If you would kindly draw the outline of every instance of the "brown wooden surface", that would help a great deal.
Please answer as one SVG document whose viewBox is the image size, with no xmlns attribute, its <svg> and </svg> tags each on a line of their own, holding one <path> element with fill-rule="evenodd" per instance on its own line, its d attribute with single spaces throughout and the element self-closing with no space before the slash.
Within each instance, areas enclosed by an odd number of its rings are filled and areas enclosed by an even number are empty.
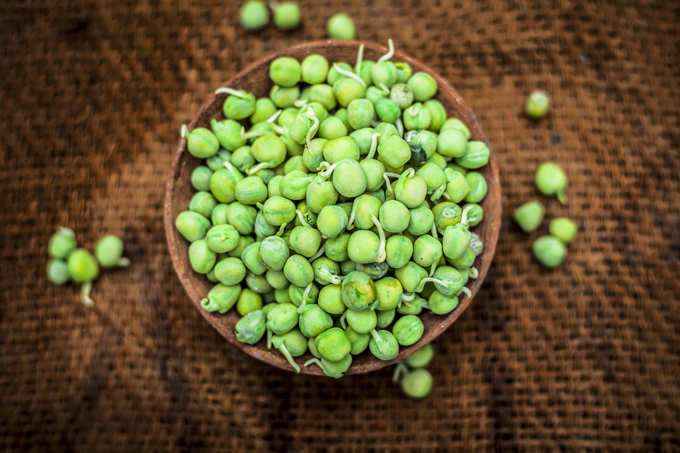
<svg viewBox="0 0 680 453">
<path fill-rule="evenodd" d="M 238 341 L 234 334 L 234 326 L 240 317 L 233 308 L 227 315 L 206 312 L 199 304 L 213 285 L 203 276 L 192 271 L 188 258 L 188 242 L 179 234 L 174 226 L 175 217 L 186 209 L 195 191 L 190 182 L 191 171 L 201 163 L 187 152 L 185 138 L 180 140 L 167 182 L 164 206 L 164 225 L 170 255 L 176 272 L 190 299 L 208 322 L 231 343 L 257 359 L 283 369 L 294 372 L 291 366 L 276 349 L 268 349 L 264 341 L 252 346 Z M 480 170 L 487 180 L 488 193 L 482 204 L 484 211 L 484 221 L 474 229 L 480 236 L 484 245 L 483 253 L 474 262 L 479 271 L 479 277 L 468 284 L 472 292 L 472 297 L 461 295 L 458 307 L 445 317 L 426 312 L 421 315 L 425 328 L 422 338 L 412 346 L 401 348 L 399 354 L 395 359 L 387 361 L 378 360 L 367 350 L 363 354 L 353 357 L 353 362 L 347 374 L 358 374 L 370 372 L 398 362 L 439 336 L 457 319 L 470 304 L 482 285 L 493 259 L 501 223 L 501 187 L 495 155 L 492 150 L 489 161 L 489 165 Z M 275 52 L 253 63 L 225 82 L 223 86 L 252 92 L 257 97 L 268 96 L 272 83 L 268 75 L 269 65 L 272 60 L 281 56 L 291 56 L 300 61 L 310 54 L 323 54 L 331 63 L 345 61 L 353 65 L 361 41 L 335 41 L 327 40 L 304 43 Z M 471 139 L 488 142 L 473 112 L 451 85 L 442 77 L 421 62 L 397 51 L 392 61 L 407 61 L 412 67 L 414 72 L 423 71 L 433 76 L 439 85 L 436 97 L 446 108 L 449 117 L 456 117 L 464 121 L 471 131 Z M 222 106 L 227 95 L 210 95 L 190 124 L 189 130 L 199 127 L 209 127 L 212 118 L 223 119 Z M 364 59 L 376 60 L 387 52 L 387 48 L 374 43 L 365 42 Z M 319 366 L 302 367 L 301 373 L 324 376 Z M 312 355 L 308 353 L 296 361 L 301 365 Z"/>
</svg>

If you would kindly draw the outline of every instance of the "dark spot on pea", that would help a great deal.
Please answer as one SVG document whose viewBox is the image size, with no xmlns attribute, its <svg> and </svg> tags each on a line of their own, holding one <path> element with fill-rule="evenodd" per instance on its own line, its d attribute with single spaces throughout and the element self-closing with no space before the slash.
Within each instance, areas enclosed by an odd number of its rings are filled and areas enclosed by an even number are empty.
<svg viewBox="0 0 680 453">
<path fill-rule="evenodd" d="M 427 161 L 427 157 L 426 153 L 420 145 L 409 144 L 411 151 L 411 155 L 410 164 L 414 166 L 418 166 L 422 164 Z"/>
</svg>

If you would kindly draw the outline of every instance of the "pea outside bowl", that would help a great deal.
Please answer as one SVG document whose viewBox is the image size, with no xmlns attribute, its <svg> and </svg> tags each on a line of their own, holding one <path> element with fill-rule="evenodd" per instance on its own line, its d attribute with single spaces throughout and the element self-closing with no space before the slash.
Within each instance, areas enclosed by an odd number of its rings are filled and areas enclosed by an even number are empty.
<svg viewBox="0 0 680 453">
<path fill-rule="evenodd" d="M 191 268 L 188 258 L 188 244 L 175 229 L 174 220 L 179 213 L 186 209 L 194 192 L 190 179 L 191 172 L 201 162 L 186 151 L 186 138 L 179 141 L 166 186 L 164 209 L 164 226 L 171 258 L 176 272 L 189 297 L 204 318 L 228 341 L 252 357 L 284 370 L 294 371 L 276 349 L 267 349 L 264 340 L 253 346 L 239 342 L 235 337 L 234 329 L 239 317 L 234 308 L 226 315 L 209 313 L 199 305 L 213 285 L 205 277 L 194 272 Z M 421 315 L 425 328 L 422 338 L 414 345 L 401 349 L 399 355 L 392 361 L 379 361 L 367 351 L 353 358 L 353 362 L 346 374 L 360 374 L 370 372 L 401 361 L 420 348 L 434 340 L 456 321 L 472 302 L 487 274 L 494 256 L 501 223 L 501 189 L 496 159 L 492 150 L 488 165 L 480 170 L 488 182 L 488 193 L 482 204 L 484 211 L 484 220 L 474 231 L 479 235 L 484 245 L 483 253 L 477 258 L 478 278 L 470 283 L 471 297 L 462 297 L 457 308 L 447 316 L 438 316 L 428 312 Z M 258 97 L 267 97 L 272 84 L 268 76 L 269 63 L 279 56 L 292 56 L 300 61 L 309 54 L 322 54 L 332 63 L 340 61 L 354 62 L 360 42 L 324 40 L 304 43 L 273 53 L 255 62 L 225 82 L 223 86 L 246 90 Z M 414 72 L 421 71 L 429 73 L 438 83 L 437 99 L 445 106 L 449 117 L 457 117 L 469 127 L 472 139 L 487 142 L 474 113 L 452 86 L 443 78 L 423 63 L 397 51 L 391 61 L 408 61 Z M 188 128 L 208 127 L 212 118 L 223 119 L 222 107 L 227 95 L 212 95 L 207 99 Z M 387 52 L 387 47 L 365 41 L 364 59 L 376 60 Z M 304 367 L 300 373 L 314 375 L 323 375 L 318 366 Z M 301 364 L 312 356 L 308 354 L 296 360 Z"/>
</svg>

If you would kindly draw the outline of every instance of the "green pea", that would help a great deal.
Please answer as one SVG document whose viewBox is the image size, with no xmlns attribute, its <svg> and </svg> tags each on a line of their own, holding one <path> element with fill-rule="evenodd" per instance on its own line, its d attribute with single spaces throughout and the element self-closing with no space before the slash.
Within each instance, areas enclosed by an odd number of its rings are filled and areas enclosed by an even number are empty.
<svg viewBox="0 0 680 453">
<path fill-rule="evenodd" d="M 387 276 L 380 279 L 375 282 L 376 295 L 378 302 L 376 309 L 383 311 L 393 310 L 400 304 L 403 291 L 402 285 L 397 278 Z"/>
<path fill-rule="evenodd" d="M 395 135 L 391 135 L 381 139 L 380 143 L 378 146 L 378 153 L 382 161 L 387 165 L 394 168 L 400 167 L 407 163 L 411 158 L 411 150 L 409 144 L 400 137 Z"/>
<path fill-rule="evenodd" d="M 393 326 L 392 332 L 398 343 L 403 346 L 409 346 L 416 343 L 422 337 L 424 330 L 424 325 L 418 316 L 412 315 L 405 315 L 398 319 Z"/>
<path fill-rule="evenodd" d="M 294 285 L 290 285 L 288 289 L 288 295 L 291 303 L 297 306 L 316 303 L 315 302 L 319 293 L 318 288 L 313 283 L 305 287 L 299 287 Z"/>
<path fill-rule="evenodd" d="M 428 365 L 431 361 L 434 355 L 434 349 L 431 344 L 427 344 L 412 354 L 404 360 L 404 363 L 411 368 L 423 368 Z"/>
<path fill-rule="evenodd" d="M 240 22 L 243 27 L 251 31 L 260 29 L 267 25 L 269 21 L 269 12 L 265 3 L 261 1 L 250 0 L 244 3 L 240 10 L 239 15 Z"/>
<path fill-rule="evenodd" d="M 446 183 L 446 176 L 440 167 L 432 162 L 427 162 L 416 171 L 416 175 L 420 177 L 425 181 L 427 188 L 427 192 L 429 195 Z"/>
<path fill-rule="evenodd" d="M 228 223 L 235 227 L 239 234 L 244 235 L 251 234 L 254 230 L 257 212 L 255 208 L 251 206 L 246 206 L 238 202 L 229 203 L 227 213 L 226 211 Z"/>
<path fill-rule="evenodd" d="M 299 372 L 299 367 L 292 358 L 302 356 L 307 350 L 307 340 L 298 329 L 294 329 L 280 336 L 276 335 L 272 337 L 272 345 L 282 353 L 293 369 L 297 372 Z"/>
<path fill-rule="evenodd" d="M 384 181 L 383 175 L 385 172 L 385 168 L 382 162 L 375 159 L 363 159 L 360 163 L 361 168 L 363 171 L 366 178 L 366 191 L 373 192 L 378 190 L 383 185 Z"/>
<path fill-rule="evenodd" d="M 283 268 L 284 276 L 294 285 L 300 287 L 305 287 L 314 281 L 314 272 L 312 267 L 305 257 L 298 255 L 292 255 L 287 259 Z"/>
<path fill-rule="evenodd" d="M 200 159 L 208 158 L 216 154 L 219 149 L 219 142 L 213 133 L 208 129 L 199 126 L 190 132 L 187 138 L 187 148 L 190 154 Z"/>
<path fill-rule="evenodd" d="M 207 246 L 207 241 L 200 239 L 190 244 L 188 251 L 189 260 L 192 268 L 196 273 L 207 274 L 213 267 L 216 260 L 216 254 Z"/>
<path fill-rule="evenodd" d="M 424 107 L 423 104 L 418 102 L 410 106 L 409 108 L 404 110 L 402 117 L 404 127 L 408 130 L 426 129 L 430 127 L 431 121 L 430 111 Z"/>
<path fill-rule="evenodd" d="M 375 110 L 373 105 L 368 99 L 354 99 L 348 104 L 347 108 L 348 120 L 352 128 L 357 129 L 365 128 L 370 126 L 375 117 Z"/>
<path fill-rule="evenodd" d="M 253 311 L 260 310 L 262 307 L 262 300 L 261 296 L 257 293 L 247 288 L 241 291 L 238 299 L 236 305 L 236 310 L 241 316 L 245 316 L 249 313 Z"/>
<path fill-rule="evenodd" d="M 309 171 L 316 172 L 322 169 L 320 165 L 323 160 L 323 149 L 328 139 L 322 138 L 316 138 L 310 141 L 310 146 L 306 147 L 305 148 L 302 155 L 302 159 L 305 166 Z"/>
<path fill-rule="evenodd" d="M 278 236 L 269 236 L 262 240 L 259 251 L 262 261 L 268 268 L 279 271 L 283 269 L 285 263 L 289 256 L 289 250 L 285 240 Z"/>
<path fill-rule="evenodd" d="M 413 250 L 413 244 L 406 236 L 394 235 L 388 238 L 386 242 L 386 260 L 389 266 L 396 269 L 406 266 L 412 256 Z"/>
<path fill-rule="evenodd" d="M 347 246 L 347 252 L 348 256 L 353 262 L 366 264 L 374 262 L 380 257 L 380 240 L 378 236 L 371 231 L 365 230 L 357 230 L 350 237 Z"/>
<path fill-rule="evenodd" d="M 356 263 L 355 270 L 361 271 L 367 273 L 373 280 L 381 278 L 390 270 L 388 265 L 384 262 L 374 262 L 372 263 Z"/>
<path fill-rule="evenodd" d="M 362 334 L 367 334 L 374 330 L 377 324 L 377 316 L 374 310 L 360 310 L 362 311 L 347 310 L 346 315 L 346 319 L 349 326 L 356 332 Z"/>
<path fill-rule="evenodd" d="M 432 385 L 432 375 L 425 369 L 421 368 L 409 372 L 402 378 L 401 383 L 402 392 L 411 398 L 420 399 L 428 396 L 431 391 Z"/>
<path fill-rule="evenodd" d="M 317 305 L 315 304 L 309 304 L 303 308 L 299 318 L 299 326 L 301 333 L 307 337 L 315 337 L 333 326 L 333 320 L 330 315 Z"/>
<path fill-rule="evenodd" d="M 332 176 L 332 183 L 338 193 L 343 196 L 349 198 L 354 198 L 360 195 L 366 190 L 366 177 L 360 164 L 356 160 L 344 159 L 335 164 Z"/>
<path fill-rule="evenodd" d="M 459 203 L 464 199 L 468 199 L 472 201 L 481 201 L 486 194 L 486 182 L 483 176 L 476 172 L 470 172 L 471 176 L 468 178 L 467 176 L 455 171 L 451 171 L 446 187 L 446 193 L 451 201 L 455 203 Z"/>
<path fill-rule="evenodd" d="M 321 242 L 321 236 L 318 230 L 307 226 L 296 226 L 291 232 L 289 239 L 290 246 L 295 252 L 308 258 L 312 257 L 319 249 Z"/>
<path fill-rule="evenodd" d="M 233 152 L 231 159 L 231 163 L 242 172 L 255 165 L 255 160 L 252 155 L 250 146 L 242 146 L 237 149 Z"/>
<path fill-rule="evenodd" d="M 410 261 L 404 266 L 395 270 L 395 276 L 400 282 L 404 290 L 409 293 L 416 292 L 419 288 L 421 281 L 429 275 L 426 270 L 412 261 Z"/>
<path fill-rule="evenodd" d="M 214 172 L 210 180 L 210 190 L 215 199 L 222 203 L 231 203 L 235 198 L 235 194 L 236 184 L 242 179 L 242 175 L 236 169 L 232 168 L 232 169 L 223 168 Z"/>
<path fill-rule="evenodd" d="M 460 120 L 456 118 L 447 118 L 442 125 L 440 129 L 440 133 L 446 130 L 455 129 L 461 131 L 465 136 L 466 140 L 469 140 L 471 135 L 469 128 Z"/>
<path fill-rule="evenodd" d="M 334 139 L 338 139 L 342 138 L 346 136 L 348 132 L 347 128 L 342 120 L 334 116 L 330 116 L 323 121 L 320 125 L 318 135 L 322 138 L 330 140 Z"/>
<path fill-rule="evenodd" d="M 324 286 L 333 283 L 339 283 L 340 281 L 338 276 L 340 273 L 340 268 L 338 264 L 326 257 L 320 257 L 311 264 L 314 271 L 315 279 L 320 285 Z"/>
<path fill-rule="evenodd" d="M 536 230 L 540 225 L 543 219 L 544 211 L 540 202 L 536 201 L 530 201 L 518 207 L 514 212 L 513 217 L 518 226 L 525 232 L 531 232 Z"/>
<path fill-rule="evenodd" d="M 460 221 L 462 217 L 462 209 L 456 204 L 452 202 L 443 202 L 434 206 L 432 210 L 435 218 L 435 223 L 438 230 L 443 231 L 450 226 L 457 225 Z"/>
<path fill-rule="evenodd" d="M 346 275 L 342 282 L 342 298 L 343 302 L 347 308 L 358 311 L 365 309 L 375 301 L 375 286 L 368 274 L 358 271 L 353 271 Z"/>
<path fill-rule="evenodd" d="M 252 205 L 264 201 L 267 197 L 267 188 L 260 177 L 256 176 L 248 176 L 237 182 L 235 189 L 235 196 L 238 201 L 243 204 Z"/>
<path fill-rule="evenodd" d="M 287 152 L 285 144 L 279 137 L 266 135 L 258 138 L 253 143 L 251 149 L 252 156 L 259 162 L 266 163 L 271 168 L 278 166 L 285 160 L 286 152 Z"/>
<path fill-rule="evenodd" d="M 302 155 L 294 155 L 289 158 L 283 166 L 283 170 L 284 176 L 289 174 L 292 172 L 297 171 L 305 174 L 307 173 L 307 169 L 304 164 L 303 160 Z"/>
<path fill-rule="evenodd" d="M 360 156 L 360 151 L 356 142 L 351 137 L 346 136 L 338 138 L 332 139 L 325 143 L 323 150 L 323 153 L 325 160 L 331 163 L 335 163 L 345 159 L 358 160 Z"/>
<path fill-rule="evenodd" d="M 415 236 L 420 236 L 428 232 L 431 232 L 434 221 L 434 215 L 425 202 L 423 204 L 414 209 L 410 209 L 410 219 L 408 227 L 408 232 Z"/>
<path fill-rule="evenodd" d="M 395 136 L 399 137 L 400 135 L 395 125 L 391 123 L 381 122 L 374 127 L 376 131 L 380 136 L 379 143 L 381 143 L 389 137 L 391 136 Z"/>
<path fill-rule="evenodd" d="M 257 99 L 255 104 L 255 108 L 253 113 L 250 118 L 251 124 L 255 125 L 256 124 L 264 122 L 271 117 L 276 113 L 277 109 L 272 100 L 268 98 L 265 97 Z"/>
<path fill-rule="evenodd" d="M 243 252 L 247 246 L 255 242 L 255 240 L 249 236 L 240 236 L 237 246 L 232 251 L 228 252 L 228 256 L 233 257 L 240 258 Z"/>
<path fill-rule="evenodd" d="M 413 104 L 414 97 L 413 92 L 409 86 L 404 83 L 397 83 L 390 89 L 390 101 L 399 109 L 397 116 L 397 118 L 399 114 L 401 109 L 405 109 L 409 107 Z M 394 121 L 387 121 L 389 122 L 395 122 Z"/>
<path fill-rule="evenodd" d="M 358 81 L 352 78 L 340 78 L 333 85 L 333 92 L 339 104 L 344 107 L 348 107 L 352 101 L 365 97 L 365 87 Z M 349 122 L 349 109 L 347 112 Z"/>
<path fill-rule="evenodd" d="M 248 274 L 245 279 L 247 287 L 259 294 L 263 295 L 265 297 L 272 292 L 273 288 L 268 283 L 265 276 L 259 276 L 252 274 Z"/>
<path fill-rule="evenodd" d="M 419 296 L 415 296 L 411 301 L 402 301 L 402 302 L 397 309 L 397 313 L 404 315 L 419 315 L 424 308 L 428 308 L 428 302 L 423 298 Z"/>
<path fill-rule="evenodd" d="M 445 229 L 442 241 L 442 246 L 444 254 L 449 259 L 454 260 L 460 257 L 465 251 L 469 245 L 471 236 L 467 226 L 461 224 L 457 224 L 452 226 L 449 226 Z"/>
<path fill-rule="evenodd" d="M 266 316 L 263 310 L 255 310 L 248 313 L 237 322 L 235 326 L 235 337 L 241 342 L 253 345 L 257 343 L 263 336 L 265 332 L 265 322 Z"/>
<path fill-rule="evenodd" d="M 391 324 L 395 317 L 396 313 L 395 308 L 390 310 L 382 311 L 376 311 L 377 317 L 377 325 L 376 323 L 377 328 L 382 329 L 387 327 Z"/>
<path fill-rule="evenodd" d="M 67 228 L 59 228 L 57 232 L 51 236 L 48 246 L 48 252 L 51 257 L 64 259 L 68 257 L 70 253 L 77 248 L 77 243 L 73 231 Z"/>
<path fill-rule="evenodd" d="M 325 252 L 326 256 L 334 261 L 338 262 L 342 262 L 348 260 L 348 253 L 347 249 L 350 236 L 347 232 L 334 238 L 330 238 L 325 241 Z"/>
<path fill-rule="evenodd" d="M 575 237 L 577 233 L 578 228 L 575 222 L 565 217 L 560 217 L 552 220 L 549 227 L 550 234 L 566 244 L 572 242 Z"/>
<path fill-rule="evenodd" d="M 286 2 L 272 4 L 274 16 L 274 22 L 277 28 L 284 30 L 289 30 L 298 26 L 301 19 L 301 14 L 300 9 L 297 3 L 290 1 Z"/>
<path fill-rule="evenodd" d="M 441 131 L 438 137 L 437 148 L 439 153 L 447 157 L 460 158 L 465 156 L 468 142 L 463 132 L 456 129 L 446 129 L 448 130 Z"/>
<path fill-rule="evenodd" d="M 429 130 L 436 132 L 440 131 L 441 127 L 444 123 L 447 117 L 447 113 L 445 108 L 439 100 L 431 99 L 424 102 L 424 107 L 429 111 L 431 118 L 431 122 L 429 128 Z"/>
<path fill-rule="evenodd" d="M 392 233 L 400 233 L 407 229 L 410 221 L 410 213 L 407 207 L 399 201 L 395 200 L 388 200 L 380 206 L 379 219 L 381 224 L 385 231 Z"/>
<path fill-rule="evenodd" d="M 436 290 L 429 296 L 428 305 L 429 309 L 435 314 L 440 315 L 445 315 L 451 313 L 458 305 L 458 297 L 455 295 L 445 295 Z"/>
<path fill-rule="evenodd" d="M 404 172 L 399 178 L 393 186 L 393 189 L 396 199 L 405 205 L 406 207 L 411 209 L 421 205 L 424 201 L 427 194 L 427 185 L 424 179 L 419 176 L 414 176 L 414 173 Z"/>
<path fill-rule="evenodd" d="M 191 182 L 193 187 L 197 190 L 201 191 L 205 191 L 209 190 L 209 186 L 210 178 L 214 172 L 211 169 L 205 166 L 198 166 L 192 171 L 191 178 Z"/>
<path fill-rule="evenodd" d="M 369 349 L 374 356 L 380 360 L 393 360 L 398 354 L 399 350 L 399 346 L 397 341 L 393 334 L 388 331 L 383 329 L 378 331 L 374 330 L 371 333 L 371 339 L 369 343 Z"/>
<path fill-rule="evenodd" d="M 321 368 L 325 375 L 332 378 L 337 379 L 341 378 L 351 365 L 352 361 L 352 356 L 348 353 L 344 358 L 338 361 L 330 361 L 322 357 L 321 359 L 314 359 L 314 363 L 318 364 Z"/>
<path fill-rule="evenodd" d="M 325 206 L 320 210 L 317 220 L 317 226 L 319 230 L 325 237 L 332 238 L 336 237 L 342 233 L 346 227 L 348 219 L 345 211 L 340 206 Z"/>
<path fill-rule="evenodd" d="M 442 243 L 427 233 L 417 238 L 414 244 L 413 260 L 419 265 L 425 267 L 429 267 L 439 262 L 442 256 Z"/>
<path fill-rule="evenodd" d="M 359 72 L 358 74 L 362 80 L 367 84 L 365 85 L 370 85 L 372 80 L 371 77 L 371 73 L 372 69 L 376 62 L 372 60 L 363 60 L 360 65 Z"/>
<path fill-rule="evenodd" d="M 380 99 L 387 98 L 387 96 L 384 91 L 376 87 L 371 85 L 366 90 L 365 98 L 367 99 L 376 106 Z"/>
<path fill-rule="evenodd" d="M 375 107 L 375 111 L 382 122 L 394 123 L 400 117 L 401 111 L 399 107 L 393 100 L 385 98 L 381 98 L 376 101 Z"/>
<path fill-rule="evenodd" d="M 206 164 L 212 171 L 216 171 L 220 169 L 225 167 L 225 163 L 231 161 L 231 154 L 229 151 L 222 149 L 215 155 L 205 160 Z"/>
<path fill-rule="evenodd" d="M 414 98 L 418 101 L 425 101 L 433 97 L 437 91 L 437 83 L 432 76 L 424 72 L 417 72 L 409 79 L 407 83 L 414 93 Z"/>
<path fill-rule="evenodd" d="M 321 290 L 318 297 L 318 305 L 326 312 L 332 315 L 340 315 L 345 312 L 346 308 L 342 301 L 341 290 L 341 286 L 338 284 L 324 286 Z"/>
<path fill-rule="evenodd" d="M 227 257 L 217 262 L 214 269 L 217 280 L 228 286 L 238 285 L 246 276 L 246 268 L 240 259 L 233 257 Z"/>
<path fill-rule="evenodd" d="M 547 267 L 552 268 L 559 266 L 564 260 L 567 252 L 564 243 L 554 236 L 542 236 L 535 240 L 533 244 L 533 251 L 535 256 L 541 264 Z"/>
<path fill-rule="evenodd" d="M 334 93 L 332 87 L 328 84 L 320 83 L 311 86 L 309 90 L 309 98 L 310 102 L 317 102 L 321 104 L 327 111 L 333 110 L 336 106 L 336 101 Z"/>
<path fill-rule="evenodd" d="M 269 96 L 273 103 L 279 108 L 288 108 L 293 106 L 296 100 L 298 100 L 300 96 L 300 91 L 298 86 L 288 87 L 283 87 L 278 85 L 274 85 L 270 91 Z"/>
<path fill-rule="evenodd" d="M 462 288 L 467 282 L 468 274 L 460 272 L 454 268 L 449 266 L 440 266 L 435 272 L 433 276 L 435 280 L 434 285 L 437 291 L 445 295 L 450 296 L 458 294 Z"/>
<path fill-rule="evenodd" d="M 285 175 L 281 181 L 280 186 L 281 195 L 286 198 L 292 200 L 300 200 L 304 199 L 309 185 L 314 178 L 314 177 L 306 174 L 298 170 L 294 170 Z"/>
<path fill-rule="evenodd" d="M 206 238 L 208 247 L 213 251 L 217 253 L 225 253 L 232 250 L 237 246 L 239 238 L 239 232 L 231 225 L 223 224 L 214 226 L 207 231 Z"/>
<path fill-rule="evenodd" d="M 254 113 L 256 100 L 254 95 L 238 89 L 239 95 L 230 94 L 226 99 L 223 105 L 223 113 L 228 120 L 241 120 L 249 117 Z M 213 130 L 217 135 L 218 131 L 213 126 Z M 232 148 L 226 148 L 232 150 L 236 148 L 236 147 Z"/>
<path fill-rule="evenodd" d="M 358 333 L 348 326 L 344 331 L 347 337 L 350 342 L 351 346 L 350 355 L 358 355 L 364 352 L 368 346 L 371 336 L 367 333 Z"/>
<path fill-rule="evenodd" d="M 462 157 L 456 159 L 455 162 L 462 167 L 468 169 L 477 169 L 487 165 L 488 161 L 489 161 L 490 151 L 488 147 L 484 142 L 478 141 L 469 141 L 467 145 L 465 155 Z"/>
<path fill-rule="evenodd" d="M 261 275 L 265 273 L 267 269 L 265 264 L 262 260 L 260 253 L 260 248 L 261 242 L 257 241 L 246 247 L 243 251 L 241 256 L 241 260 L 248 270 L 257 275 Z"/>
<path fill-rule="evenodd" d="M 327 31 L 328 35 L 331 39 L 350 40 L 355 38 L 355 28 L 353 20 L 347 14 L 339 13 L 330 17 L 327 24 Z"/>
<path fill-rule="evenodd" d="M 473 227 L 478 225 L 483 219 L 483 208 L 478 204 L 472 203 L 468 203 L 463 206 L 463 210 L 467 209 L 467 222 L 469 227 Z"/>
<path fill-rule="evenodd" d="M 291 57 L 278 57 L 270 64 L 269 73 L 270 79 L 277 85 L 284 87 L 293 87 L 300 81 L 302 73 L 300 63 L 295 59 Z"/>
<path fill-rule="evenodd" d="M 278 117 L 277 122 L 282 128 L 287 129 L 291 127 L 294 123 L 300 111 L 298 108 L 293 107 L 289 107 L 284 109 Z"/>
<path fill-rule="evenodd" d="M 268 182 L 267 187 L 268 196 L 280 196 L 281 194 L 280 186 L 283 176 L 281 175 L 276 175 Z"/>
<path fill-rule="evenodd" d="M 311 85 L 323 83 L 327 76 L 329 68 L 328 60 L 323 56 L 316 54 L 311 54 L 304 58 L 301 64 L 302 81 Z"/>
<path fill-rule="evenodd" d="M 124 245 L 121 239 L 113 235 L 106 235 L 99 240 L 95 248 L 95 256 L 101 267 L 106 268 L 121 266 L 125 266 L 130 262 L 125 258 L 123 256 Z"/>
<path fill-rule="evenodd" d="M 372 195 L 364 194 L 354 199 L 352 214 L 354 218 L 354 227 L 361 229 L 370 229 L 374 227 L 373 218 L 378 218 L 381 201 Z"/>
<path fill-rule="evenodd" d="M 266 328 L 277 335 L 281 335 L 293 329 L 298 323 L 298 314 L 296 306 L 290 303 L 277 304 L 277 305 L 271 309 L 267 315 Z"/>
<path fill-rule="evenodd" d="M 213 196 L 209 192 L 199 191 L 194 195 L 190 201 L 189 206 L 190 210 L 198 213 L 207 218 L 210 217 L 213 209 L 217 204 L 217 202 Z"/>
<path fill-rule="evenodd" d="M 335 62 L 331 67 L 328 74 L 327 79 L 327 83 L 332 86 L 337 81 L 344 78 L 349 78 L 346 75 L 338 71 L 338 67 L 339 68 L 348 72 L 353 72 L 353 68 L 346 62 Z"/>
<path fill-rule="evenodd" d="M 447 162 L 445 158 L 441 155 L 437 153 L 434 153 L 429 159 L 428 157 L 428 162 L 434 163 L 434 164 L 438 166 L 442 169 L 445 169 L 447 165 Z"/>
<path fill-rule="evenodd" d="M 279 226 L 290 222 L 294 219 L 296 210 L 293 202 L 280 196 L 273 196 L 264 203 L 262 210 L 265 220 L 270 224 L 274 226 Z"/>
<path fill-rule="evenodd" d="M 65 283 L 70 279 L 68 267 L 67 263 L 61 259 L 53 259 L 49 261 L 47 268 L 47 275 L 49 280 L 54 284 L 61 285 Z"/>
<path fill-rule="evenodd" d="M 474 263 L 476 256 L 471 247 L 468 247 L 463 254 L 458 258 L 454 260 L 450 260 L 450 264 L 454 266 L 458 271 L 463 271 L 471 267 Z"/>
<path fill-rule="evenodd" d="M 317 350 L 321 355 L 322 357 L 332 361 L 339 361 L 351 352 L 351 344 L 343 330 L 337 327 L 332 327 L 316 336 L 315 344 Z"/>
<path fill-rule="evenodd" d="M 566 191 L 568 183 L 568 179 L 566 173 L 556 164 L 551 162 L 547 162 L 540 165 L 535 176 L 535 182 L 538 189 L 543 195 L 550 196 L 556 196 L 562 204 L 566 204 Z"/>
<path fill-rule="evenodd" d="M 466 174 L 465 178 L 469 187 L 469 191 L 465 199 L 468 203 L 477 203 L 483 200 L 487 193 L 487 184 L 486 180 L 482 174 L 475 171 L 471 171 Z"/>
<path fill-rule="evenodd" d="M 287 289 L 289 284 L 282 271 L 278 271 L 271 269 L 266 272 L 265 277 L 267 282 L 272 288 L 277 289 Z"/>
<path fill-rule="evenodd" d="M 190 242 L 193 242 L 203 238 L 210 227 L 210 221 L 201 214 L 191 211 L 182 211 L 177 217 L 175 221 L 175 226 L 182 236 Z"/>
<path fill-rule="evenodd" d="M 289 295 L 289 287 L 284 288 L 276 289 L 275 289 L 274 293 L 275 295 L 275 299 L 277 303 L 282 303 L 291 302 L 291 299 Z"/>
<path fill-rule="evenodd" d="M 371 76 L 373 83 L 376 87 L 382 87 L 382 85 L 389 89 L 397 80 L 397 71 L 395 65 L 390 61 L 379 61 L 371 68 Z"/>
<path fill-rule="evenodd" d="M 225 314 L 232 308 L 239 298 L 241 291 L 240 286 L 229 286 L 218 283 L 208 292 L 207 297 L 200 301 L 202 308 L 209 312 L 213 312 L 217 311 L 221 314 Z"/>
<path fill-rule="evenodd" d="M 526 99 L 525 108 L 525 112 L 527 116 L 533 119 L 539 119 L 543 117 L 548 113 L 550 106 L 550 97 L 546 92 L 539 90 L 533 90 Z"/>
<path fill-rule="evenodd" d="M 359 148 L 360 154 L 364 155 L 368 153 L 373 139 L 373 135 L 376 134 L 375 129 L 369 127 L 365 127 L 356 130 L 351 133 L 350 137 L 355 141 Z"/>
</svg>

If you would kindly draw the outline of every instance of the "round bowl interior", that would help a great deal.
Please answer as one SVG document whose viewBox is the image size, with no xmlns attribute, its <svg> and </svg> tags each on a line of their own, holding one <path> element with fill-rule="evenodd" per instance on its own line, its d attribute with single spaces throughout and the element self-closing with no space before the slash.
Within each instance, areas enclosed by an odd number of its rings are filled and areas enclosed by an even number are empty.
<svg viewBox="0 0 680 453">
<path fill-rule="evenodd" d="M 204 276 L 193 272 L 187 258 L 188 244 L 174 228 L 174 220 L 179 213 L 186 209 L 194 192 L 190 182 L 190 173 L 201 162 L 186 152 L 186 139 L 180 139 L 167 182 L 164 206 L 164 224 L 168 245 L 174 268 L 189 297 L 204 318 L 226 339 L 252 357 L 282 369 L 294 371 L 276 349 L 267 349 L 263 341 L 253 346 L 236 341 L 234 327 L 240 316 L 233 309 L 226 315 L 209 313 L 200 307 L 200 301 L 213 286 Z M 482 204 L 484 211 L 484 221 L 473 230 L 481 237 L 484 245 L 483 253 L 478 257 L 475 263 L 480 275 L 469 286 L 473 296 L 460 298 L 458 307 L 447 316 L 438 316 L 428 312 L 420 316 L 425 326 L 424 336 L 415 344 L 402 350 L 393 361 L 380 361 L 367 352 L 353 358 L 353 364 L 346 374 L 358 374 L 373 371 L 400 361 L 438 336 L 458 318 L 469 305 L 485 279 L 495 252 L 501 221 L 501 190 L 496 159 L 492 150 L 488 165 L 481 170 L 488 184 L 488 193 Z M 256 97 L 267 97 L 272 84 L 268 76 L 268 68 L 271 61 L 280 56 L 291 56 L 299 60 L 310 54 L 322 54 L 331 62 L 346 61 L 353 65 L 361 41 L 335 41 L 327 40 L 300 44 L 274 53 L 255 62 L 225 82 L 224 86 L 253 92 Z M 471 130 L 471 139 L 487 141 L 473 112 L 449 83 L 421 62 L 397 51 L 391 61 L 407 61 L 412 67 L 414 72 L 423 71 L 433 76 L 439 85 L 436 99 L 443 103 L 449 116 L 461 119 Z M 222 106 L 227 95 L 211 95 L 190 124 L 189 129 L 201 126 L 208 127 L 212 118 L 223 119 Z M 376 60 L 387 52 L 387 47 L 365 41 L 364 59 Z M 302 368 L 304 374 L 323 375 L 317 366 Z M 298 358 L 299 363 L 312 356 Z"/>
</svg>

